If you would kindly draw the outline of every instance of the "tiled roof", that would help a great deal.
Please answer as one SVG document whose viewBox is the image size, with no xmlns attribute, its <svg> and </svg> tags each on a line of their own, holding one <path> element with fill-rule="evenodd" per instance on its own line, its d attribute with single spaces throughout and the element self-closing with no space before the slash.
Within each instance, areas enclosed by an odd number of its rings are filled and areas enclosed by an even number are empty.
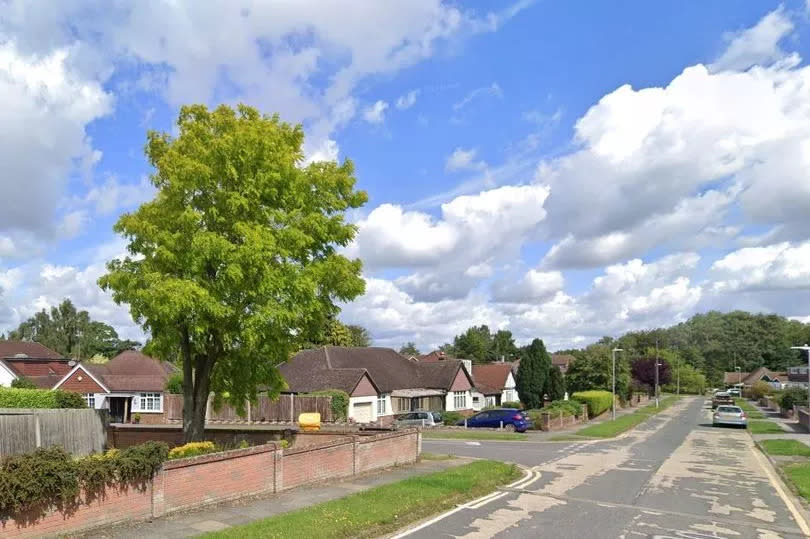
<svg viewBox="0 0 810 539">
<path fill-rule="evenodd" d="M 555 354 L 551 356 L 552 364 L 557 366 L 561 366 L 568 367 L 571 362 L 575 361 L 575 356 L 568 354 Z"/>
<path fill-rule="evenodd" d="M 472 368 L 473 372 L 473 377 L 476 389 L 484 395 L 498 394 L 502 392 L 505 386 L 509 374 L 512 370 L 512 363 L 492 363 L 490 364 L 474 364 Z"/>
<path fill-rule="evenodd" d="M 742 378 L 742 383 L 747 386 L 752 385 L 756 382 L 763 379 L 763 377 L 767 377 L 772 380 L 779 380 L 780 382 L 784 382 L 788 380 L 788 374 L 784 372 L 771 371 L 771 370 L 765 367 L 761 367 L 751 372 L 724 372 L 724 383 L 727 385 L 731 385 L 738 384 L 741 376 Z"/>
<path fill-rule="evenodd" d="M 29 341 L 18 341 L 9 340 L 5 341 L 0 341 L 0 358 L 13 358 L 19 355 L 23 355 L 30 358 L 47 359 L 63 359 L 63 357 L 58 353 L 37 342 Z"/>
<path fill-rule="evenodd" d="M 164 391 L 168 376 L 178 370 L 175 366 L 167 362 L 156 359 L 134 350 L 129 350 L 119 354 L 105 364 L 95 364 L 83 363 L 83 367 L 90 372 L 112 392 L 121 391 L 148 391 L 159 392 Z"/>
<path fill-rule="evenodd" d="M 71 360 L 65 359 L 55 359 L 8 358 L 0 360 L 6 367 L 18 377 L 23 377 L 29 380 L 42 389 L 50 389 L 70 371 L 73 367 Z"/>
</svg>

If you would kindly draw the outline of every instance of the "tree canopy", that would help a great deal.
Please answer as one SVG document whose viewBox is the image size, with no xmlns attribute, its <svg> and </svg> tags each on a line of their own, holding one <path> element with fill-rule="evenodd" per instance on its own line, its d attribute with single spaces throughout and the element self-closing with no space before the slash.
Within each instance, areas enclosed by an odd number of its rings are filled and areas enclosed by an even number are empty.
<svg viewBox="0 0 810 539">
<path fill-rule="evenodd" d="M 511 331 L 502 329 L 492 334 L 487 325 L 469 327 L 464 333 L 455 336 L 452 344 L 443 345 L 440 349 L 454 357 L 470 359 L 478 363 L 497 361 L 502 358 L 508 361 L 518 358 L 518 350 Z"/>
<path fill-rule="evenodd" d="M 543 399 L 547 376 L 551 367 L 551 358 L 541 339 L 534 339 L 531 344 L 527 347 L 526 352 L 521 359 L 516 378 L 516 387 L 520 400 L 526 408 L 531 409 L 543 407 Z"/>
<path fill-rule="evenodd" d="M 613 367 L 612 348 L 604 344 L 593 344 L 582 350 L 575 350 L 571 352 L 576 358 L 570 365 L 565 375 L 568 392 L 584 391 L 595 389 L 611 391 L 612 387 Z M 616 354 L 616 393 L 626 399 L 630 393 L 631 380 L 629 364 L 625 354 Z"/>
<path fill-rule="evenodd" d="M 410 357 L 419 356 L 420 352 L 416 346 L 414 342 L 406 342 L 399 350 L 399 354 L 400 354 L 406 357 Z"/>
<path fill-rule="evenodd" d="M 50 311 L 42 310 L 23 322 L 14 330 L 9 333 L 8 338 L 12 340 L 35 341 L 65 356 L 81 360 L 96 356 L 113 357 L 122 351 L 138 347 L 140 343 L 136 341 L 119 339 L 116 330 L 108 324 L 92 320 L 87 310 L 77 310 L 70 298 L 65 298 L 58 306 L 52 307 Z"/>
<path fill-rule="evenodd" d="M 337 251 L 352 242 L 357 228 L 346 221 L 345 212 L 363 205 L 368 198 L 364 192 L 356 191 L 353 164 L 349 161 L 304 163 L 302 127 L 285 124 L 276 116 L 263 116 L 255 109 L 241 104 L 236 109 L 223 105 L 212 111 L 202 105 L 181 107 L 175 136 L 168 133 L 149 131 L 145 153 L 154 170 L 150 178 L 157 191 L 154 198 L 119 219 L 113 228 L 128 240 L 129 257 L 110 261 L 98 284 L 111 291 L 116 302 L 128 304 L 133 317 L 152 335 L 151 347 L 181 358 L 183 369 L 184 414 L 183 425 L 186 442 L 202 439 L 205 410 L 209 392 L 240 407 L 263 390 L 276 395 L 285 384 L 275 366 L 314 338 L 339 311 L 337 303 L 351 300 L 364 292 L 360 260 L 350 260 Z"/>
</svg>

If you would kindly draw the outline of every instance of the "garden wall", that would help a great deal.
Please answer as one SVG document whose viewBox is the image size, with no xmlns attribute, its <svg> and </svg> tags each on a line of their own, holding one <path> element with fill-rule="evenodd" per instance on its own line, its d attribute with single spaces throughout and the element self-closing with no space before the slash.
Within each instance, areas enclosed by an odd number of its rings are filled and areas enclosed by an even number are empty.
<svg viewBox="0 0 810 539">
<path fill-rule="evenodd" d="M 42 514 L 18 515 L 0 524 L 0 536 L 11 538 L 62 534 L 121 522 L 158 517 L 170 513 L 245 496 L 270 493 L 331 479 L 341 478 L 388 467 L 415 462 L 421 450 L 421 433 L 413 428 L 395 432 L 366 436 L 352 435 L 301 448 L 284 450 L 274 442 L 254 447 L 166 462 L 150 483 L 118 490 L 109 488 L 103 496 L 84 500 L 78 507 L 70 510 L 49 509 Z"/>
</svg>

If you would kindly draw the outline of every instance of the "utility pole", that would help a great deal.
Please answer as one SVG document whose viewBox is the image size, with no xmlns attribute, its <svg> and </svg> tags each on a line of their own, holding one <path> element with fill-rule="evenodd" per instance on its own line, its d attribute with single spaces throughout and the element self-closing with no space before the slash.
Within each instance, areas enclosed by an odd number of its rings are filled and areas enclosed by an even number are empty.
<svg viewBox="0 0 810 539">
<path fill-rule="evenodd" d="M 616 382 L 616 352 L 622 352 L 623 350 L 619 348 L 614 348 L 612 351 L 612 414 L 612 420 L 615 420 L 616 415 L 615 414 Z"/>
<path fill-rule="evenodd" d="M 655 370 L 655 398 L 656 408 L 660 407 L 659 406 L 659 393 L 658 389 L 659 381 L 659 348 L 658 341 L 656 338 L 656 347 Z"/>
</svg>

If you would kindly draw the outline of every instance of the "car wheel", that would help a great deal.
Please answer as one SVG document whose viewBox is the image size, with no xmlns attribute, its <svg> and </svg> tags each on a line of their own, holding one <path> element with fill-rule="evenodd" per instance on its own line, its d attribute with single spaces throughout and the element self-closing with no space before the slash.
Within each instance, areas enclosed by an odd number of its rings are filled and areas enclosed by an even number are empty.
<svg viewBox="0 0 810 539">
<path fill-rule="evenodd" d="M 516 428 L 515 428 L 514 424 L 506 424 L 508 425 L 504 425 L 504 430 L 508 432 L 515 432 Z"/>
</svg>

